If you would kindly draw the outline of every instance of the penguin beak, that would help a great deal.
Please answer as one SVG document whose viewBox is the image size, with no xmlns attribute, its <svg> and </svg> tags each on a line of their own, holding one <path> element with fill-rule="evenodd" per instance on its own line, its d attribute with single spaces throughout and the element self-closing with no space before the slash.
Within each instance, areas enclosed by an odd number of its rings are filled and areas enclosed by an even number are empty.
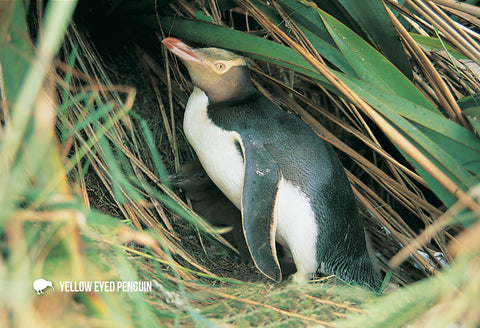
<svg viewBox="0 0 480 328">
<path fill-rule="evenodd" d="M 175 186 L 184 181 L 185 180 L 184 176 L 182 176 L 181 172 L 179 172 L 166 176 L 166 178 L 164 178 L 164 180 L 174 185 Z"/>
<path fill-rule="evenodd" d="M 170 37 L 165 39 L 161 41 L 167 48 L 170 51 L 176 55 L 182 60 L 186 62 L 196 63 L 208 67 L 208 66 L 204 59 L 199 56 L 195 53 L 195 49 L 187 45 L 179 40 L 175 38 Z"/>
</svg>

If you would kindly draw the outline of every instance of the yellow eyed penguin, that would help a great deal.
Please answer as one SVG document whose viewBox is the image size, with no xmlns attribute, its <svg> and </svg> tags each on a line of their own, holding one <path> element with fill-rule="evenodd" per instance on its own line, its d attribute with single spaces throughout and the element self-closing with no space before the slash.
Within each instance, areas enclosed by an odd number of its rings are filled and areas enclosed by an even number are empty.
<svg viewBox="0 0 480 328">
<path fill-rule="evenodd" d="M 223 193 L 241 210 L 243 229 L 249 250 L 256 266 L 263 274 L 275 281 L 281 281 L 282 276 L 275 248 L 275 241 L 288 248 L 292 254 L 297 270 L 293 277 L 293 281 L 304 281 L 317 272 L 328 275 L 333 274 L 346 281 L 352 281 L 377 289 L 381 283 L 381 279 L 375 270 L 367 252 L 364 231 L 352 190 L 341 163 L 331 146 L 318 137 L 302 120 L 280 109 L 254 87 L 244 58 L 226 50 L 214 48 L 193 49 L 176 38 L 166 38 L 161 42 L 184 62 L 195 87 L 188 101 L 184 117 L 184 132 L 208 175 Z"/>
</svg>

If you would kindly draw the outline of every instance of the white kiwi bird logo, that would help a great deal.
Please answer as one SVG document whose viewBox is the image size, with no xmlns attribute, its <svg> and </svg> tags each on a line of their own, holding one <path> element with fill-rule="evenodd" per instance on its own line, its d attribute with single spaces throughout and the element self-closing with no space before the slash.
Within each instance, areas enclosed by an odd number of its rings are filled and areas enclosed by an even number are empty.
<svg viewBox="0 0 480 328">
<path fill-rule="evenodd" d="M 37 279 L 33 282 L 33 286 L 38 295 L 44 294 L 43 290 L 47 288 L 47 287 L 51 287 L 54 290 L 52 282 L 44 279 Z"/>
</svg>

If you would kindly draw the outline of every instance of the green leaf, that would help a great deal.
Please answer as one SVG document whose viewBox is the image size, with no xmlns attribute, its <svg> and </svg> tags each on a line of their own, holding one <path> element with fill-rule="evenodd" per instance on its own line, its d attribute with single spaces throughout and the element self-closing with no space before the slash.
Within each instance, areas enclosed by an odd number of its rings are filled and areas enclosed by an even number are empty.
<svg viewBox="0 0 480 328">
<path fill-rule="evenodd" d="M 410 33 L 410 36 L 427 51 L 434 51 L 445 50 L 449 52 L 454 58 L 459 59 L 468 59 L 468 58 L 454 49 L 454 48 L 447 44 L 443 44 L 438 38 L 429 37 L 414 33 Z"/>
<path fill-rule="evenodd" d="M 462 98 L 457 102 L 461 109 L 464 110 L 470 107 L 476 107 L 480 106 L 480 93 L 478 93 Z"/>
<path fill-rule="evenodd" d="M 476 130 L 477 136 L 480 132 L 480 109 L 479 105 L 474 107 L 470 107 L 463 111 L 463 112 L 467 119 L 475 130 Z"/>
<path fill-rule="evenodd" d="M 313 11 L 311 3 L 294 0 L 279 0 L 278 2 L 286 12 L 291 19 L 316 35 L 323 40 L 328 43 L 332 46 L 336 47 L 334 40 L 331 37 L 321 19 L 314 9 Z"/>
<path fill-rule="evenodd" d="M 88 225 L 94 228 L 103 232 L 107 232 L 114 235 L 116 229 L 117 230 L 125 227 L 125 223 L 118 219 L 105 214 L 93 208 L 88 211 L 87 217 L 86 217 Z"/>
<path fill-rule="evenodd" d="M 0 35 L 0 60 L 2 64 L 3 78 L 6 94 L 6 98 L 11 105 L 19 91 L 33 57 L 33 46 L 27 29 L 25 8 L 21 1 L 15 1 L 10 4 L 15 6 L 9 10 L 12 10 L 11 14 L 4 12 L 0 15 L 4 20 L 1 24 L 2 35 Z"/>
<path fill-rule="evenodd" d="M 474 129 L 477 136 L 480 135 L 480 92 L 472 95 L 465 97 L 461 99 L 457 102 L 465 116 Z"/>
<path fill-rule="evenodd" d="M 189 40 L 200 43 L 216 47 L 220 47 L 236 51 L 253 58 L 258 58 L 285 67 L 304 72 L 308 71 L 315 72 L 315 69 L 293 50 L 289 48 L 257 36 L 228 28 L 204 22 L 180 18 L 162 17 L 160 21 L 162 29 L 166 31 L 170 31 L 171 35 L 185 40 Z M 144 24 L 153 28 L 158 28 L 158 19 L 154 16 L 141 16 L 137 18 L 139 23 Z"/>
<path fill-rule="evenodd" d="M 202 11 L 197 11 L 195 15 L 195 18 L 199 20 L 208 22 L 212 22 L 212 17 L 208 16 Z"/>
<path fill-rule="evenodd" d="M 399 69 L 405 75 L 410 79 L 413 77 L 409 63 L 402 45 L 394 27 L 386 11 L 384 4 L 381 0 L 365 0 L 361 1 L 353 0 L 323 0 L 321 1 L 314 1 L 326 12 L 335 17 L 354 30 L 359 35 L 365 34 L 375 47 Z"/>
<path fill-rule="evenodd" d="M 404 75 L 380 53 L 356 34 L 336 19 L 320 10 L 317 11 L 337 45 L 361 79 L 374 85 L 384 90 L 398 95 L 433 111 L 437 111 L 435 107 L 430 103 L 405 75 Z"/>
<path fill-rule="evenodd" d="M 133 112 L 130 114 L 139 121 L 142 134 L 146 143 L 154 165 L 156 169 L 157 176 L 161 179 L 167 177 L 168 173 L 164 165 L 157 147 L 154 136 L 148 125 L 147 121 L 135 113 Z M 168 186 L 170 186 L 169 181 L 161 181 Z"/>
<path fill-rule="evenodd" d="M 85 119 L 79 122 L 71 129 L 66 132 L 66 135 L 62 136 L 64 139 L 68 138 L 79 131 L 83 129 L 87 126 L 94 123 L 98 122 L 102 118 L 108 119 L 107 114 L 113 110 L 114 105 L 111 103 L 107 103 L 105 104 L 101 104 L 97 109 L 93 109 L 94 107 L 90 105 L 90 112 L 85 118 Z M 84 99 L 87 100 L 90 98 L 93 93 L 86 93 L 84 94 L 80 94 L 76 100 Z"/>
<path fill-rule="evenodd" d="M 387 287 L 390 282 L 392 274 L 392 271 L 390 270 L 389 269 L 386 273 L 381 286 L 378 291 L 379 294 L 383 293 L 383 292 Z"/>
<path fill-rule="evenodd" d="M 135 201 L 140 201 L 144 198 L 137 190 L 130 182 L 127 176 L 123 173 L 122 164 L 128 165 L 125 160 L 121 161 L 115 156 L 123 153 L 119 150 L 115 154 L 110 144 L 104 135 L 98 138 L 99 147 L 105 158 L 105 162 L 109 173 L 111 177 L 110 181 L 112 182 L 112 190 L 116 200 L 121 203 L 125 202 L 125 195 L 127 195 Z M 102 134 L 96 132 L 102 128 L 98 125 L 94 127 L 97 136 Z M 115 144 L 114 146 L 116 150 Z"/>
<path fill-rule="evenodd" d="M 290 18 L 294 20 L 297 25 L 320 55 L 328 59 L 332 64 L 345 73 L 353 76 L 357 76 L 355 72 L 343 55 L 336 47 L 334 42 L 328 33 L 319 16 L 314 11 L 295 0 L 283 0 L 279 2 Z M 265 14 L 280 28 L 285 32 L 289 33 L 286 25 L 274 10 L 261 2 L 256 0 L 250 1 Z"/>
</svg>

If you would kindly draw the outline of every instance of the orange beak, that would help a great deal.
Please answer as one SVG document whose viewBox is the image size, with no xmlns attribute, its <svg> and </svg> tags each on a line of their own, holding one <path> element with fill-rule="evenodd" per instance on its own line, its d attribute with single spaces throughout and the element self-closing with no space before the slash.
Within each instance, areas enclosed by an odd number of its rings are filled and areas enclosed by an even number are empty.
<svg viewBox="0 0 480 328">
<path fill-rule="evenodd" d="M 199 56 L 195 53 L 195 49 L 189 46 L 176 38 L 169 37 L 162 40 L 162 44 L 164 44 L 167 48 L 170 51 L 179 57 L 182 61 L 189 62 L 197 63 L 208 67 L 204 59 Z"/>
</svg>

